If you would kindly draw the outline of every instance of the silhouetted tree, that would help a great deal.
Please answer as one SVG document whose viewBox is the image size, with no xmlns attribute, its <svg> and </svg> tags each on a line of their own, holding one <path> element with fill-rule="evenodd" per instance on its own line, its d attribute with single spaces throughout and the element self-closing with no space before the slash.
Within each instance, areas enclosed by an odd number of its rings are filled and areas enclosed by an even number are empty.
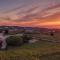
<svg viewBox="0 0 60 60">
<path fill-rule="evenodd" d="M 2 41 L 0 39 L 0 50 L 2 46 Z"/>
<path fill-rule="evenodd" d="M 2 33 L 1 29 L 0 32 L 1 33 Z"/>
<path fill-rule="evenodd" d="M 25 32 L 22 37 L 24 42 L 24 43 L 28 43 L 29 40 L 32 39 L 31 35 L 29 33 Z"/>
<path fill-rule="evenodd" d="M 49 34 L 52 36 L 54 36 L 54 33 L 52 32 Z"/>
<path fill-rule="evenodd" d="M 7 35 L 8 34 L 8 30 L 5 30 L 4 33 L 4 35 Z"/>
</svg>

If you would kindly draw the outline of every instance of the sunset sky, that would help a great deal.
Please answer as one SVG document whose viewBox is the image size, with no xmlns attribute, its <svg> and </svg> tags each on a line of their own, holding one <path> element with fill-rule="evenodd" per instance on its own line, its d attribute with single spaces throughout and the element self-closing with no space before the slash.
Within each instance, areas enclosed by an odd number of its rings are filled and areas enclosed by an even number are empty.
<svg viewBox="0 0 60 60">
<path fill-rule="evenodd" d="M 46 28 L 44 27 L 51 28 L 60 28 L 60 0 L 0 0 L 0 25 L 5 25 L 14 26 L 12 25 L 17 26 L 23 26 L 26 27 L 24 26 L 29 27 L 42 27 Z"/>
</svg>

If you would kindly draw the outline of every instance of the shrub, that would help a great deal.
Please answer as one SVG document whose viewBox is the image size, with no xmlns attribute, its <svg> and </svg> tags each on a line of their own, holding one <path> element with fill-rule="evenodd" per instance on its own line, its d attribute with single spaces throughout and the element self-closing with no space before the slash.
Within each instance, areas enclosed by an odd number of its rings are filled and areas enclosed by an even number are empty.
<svg viewBox="0 0 60 60">
<path fill-rule="evenodd" d="M 19 36 L 11 36 L 6 39 L 7 45 L 12 46 L 19 46 L 24 43 L 23 42 L 23 41 L 21 37 Z"/>
<path fill-rule="evenodd" d="M 29 40 L 32 39 L 31 35 L 27 34 L 23 34 L 22 38 L 23 38 L 24 43 L 28 43 Z"/>
<path fill-rule="evenodd" d="M 4 35 L 8 35 L 9 31 L 8 30 L 4 30 Z"/>
<path fill-rule="evenodd" d="M 54 36 L 54 33 L 50 33 L 51 36 Z"/>
</svg>

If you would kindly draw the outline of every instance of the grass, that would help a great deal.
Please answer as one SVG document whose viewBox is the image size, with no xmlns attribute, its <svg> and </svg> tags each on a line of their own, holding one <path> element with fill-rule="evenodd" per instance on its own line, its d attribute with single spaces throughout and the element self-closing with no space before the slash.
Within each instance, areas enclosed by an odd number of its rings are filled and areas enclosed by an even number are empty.
<svg viewBox="0 0 60 60">
<path fill-rule="evenodd" d="M 11 48 L 5 51 L 4 49 L 4 51 L 0 51 L 0 60 L 60 60 L 60 44 L 57 44 L 54 42 L 47 41 L 50 39 L 54 40 L 58 38 L 57 37 L 53 38 L 55 37 L 48 36 L 44 36 L 44 38 L 42 35 L 42 37 L 43 39 L 38 41 L 38 42 L 31 44 L 25 44 L 19 47 L 14 47 L 16 48 L 11 47 Z M 45 39 L 45 40 L 44 41 L 44 39 Z"/>
<path fill-rule="evenodd" d="M 6 59 L 6 60 L 15 60 L 15 59 L 18 59 L 18 60 L 40 60 L 41 59 L 41 60 L 45 60 L 48 59 L 49 60 L 50 59 L 50 60 L 53 60 L 53 57 L 55 59 L 56 58 L 56 60 L 59 60 L 57 58 L 60 57 L 60 50 L 59 47 L 52 46 L 52 47 L 46 47 L 44 48 L 43 47 L 41 48 L 39 47 L 39 48 L 33 48 L 31 49 L 31 48 L 27 48 L 26 50 L 25 48 L 17 48 L 18 49 L 8 50 L 8 51 L 2 51 L 0 52 L 0 56 L 2 57 L 2 60 Z M 54 53 L 56 54 L 54 55 Z M 55 57 L 55 56 L 57 56 Z M 58 52 L 59 52 L 59 53 Z M 18 58 L 19 58 L 19 59 Z"/>
</svg>

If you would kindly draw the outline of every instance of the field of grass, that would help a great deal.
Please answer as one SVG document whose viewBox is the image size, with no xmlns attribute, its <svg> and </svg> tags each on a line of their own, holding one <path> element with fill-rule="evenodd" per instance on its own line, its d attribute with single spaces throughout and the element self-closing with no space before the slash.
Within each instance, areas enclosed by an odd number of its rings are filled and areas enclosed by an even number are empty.
<svg viewBox="0 0 60 60">
<path fill-rule="evenodd" d="M 12 47 L 7 50 L 0 51 L 0 60 L 60 60 L 60 44 L 52 41 L 52 40 L 56 41 L 58 37 L 59 36 L 55 37 L 57 36 L 53 37 L 46 35 L 42 35 L 41 38 L 42 39 L 37 42 L 32 44 L 25 44 L 19 47 L 13 47 L 15 48 Z M 44 41 L 44 39 L 45 39 L 45 40 Z M 50 40 L 51 40 L 51 41 L 50 42 Z"/>
</svg>

